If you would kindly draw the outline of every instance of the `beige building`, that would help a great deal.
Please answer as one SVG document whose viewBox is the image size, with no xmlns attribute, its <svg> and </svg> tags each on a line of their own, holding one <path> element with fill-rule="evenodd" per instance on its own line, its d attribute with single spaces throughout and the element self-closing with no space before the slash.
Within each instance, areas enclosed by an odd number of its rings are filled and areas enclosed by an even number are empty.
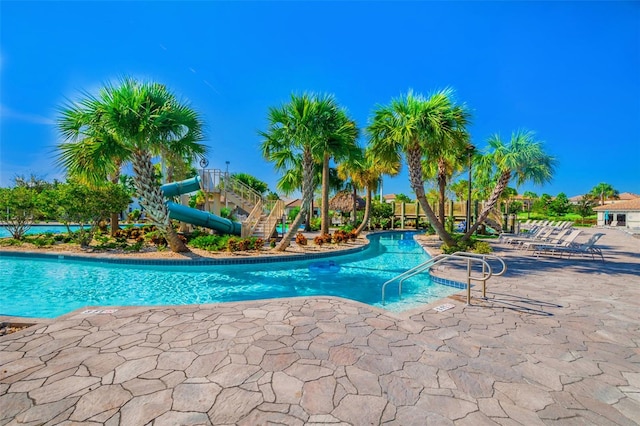
<svg viewBox="0 0 640 426">
<path fill-rule="evenodd" d="M 597 214 L 597 226 L 610 226 L 623 227 L 633 229 L 640 229 L 640 198 L 635 198 L 622 201 L 617 201 L 613 203 L 596 207 L 593 209 Z"/>
</svg>

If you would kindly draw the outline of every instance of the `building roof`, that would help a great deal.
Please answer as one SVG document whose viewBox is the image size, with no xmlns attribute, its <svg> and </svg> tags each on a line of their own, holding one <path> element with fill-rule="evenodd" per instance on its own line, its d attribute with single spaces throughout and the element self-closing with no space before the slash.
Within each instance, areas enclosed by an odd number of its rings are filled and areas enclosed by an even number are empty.
<svg viewBox="0 0 640 426">
<path fill-rule="evenodd" d="M 628 192 L 624 192 L 624 193 L 619 194 L 619 200 L 623 201 L 624 200 L 631 200 L 635 199 L 640 198 L 640 195 Z"/>
<path fill-rule="evenodd" d="M 581 202 L 584 197 L 584 195 L 577 195 L 569 198 L 568 199 L 569 201 L 573 203 Z"/>
<path fill-rule="evenodd" d="M 301 207 L 302 200 L 300 198 L 296 198 L 298 199 L 295 199 L 288 201 L 285 202 L 285 208 Z"/>
<path fill-rule="evenodd" d="M 385 194 L 384 196 L 383 194 L 383 199 L 388 200 L 395 200 L 396 196 L 396 194 Z"/>
<path fill-rule="evenodd" d="M 640 211 L 640 198 L 636 198 L 631 200 L 621 201 L 611 204 L 600 206 L 593 208 L 594 211 Z"/>
</svg>

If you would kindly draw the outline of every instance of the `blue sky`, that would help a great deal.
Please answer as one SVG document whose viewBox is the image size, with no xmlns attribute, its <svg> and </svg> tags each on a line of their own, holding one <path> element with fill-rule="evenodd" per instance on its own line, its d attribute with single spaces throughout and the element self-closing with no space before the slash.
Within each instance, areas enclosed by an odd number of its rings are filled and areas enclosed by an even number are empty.
<svg viewBox="0 0 640 426">
<path fill-rule="evenodd" d="M 285 103 L 292 92 L 332 93 L 362 128 L 366 126 L 372 110 L 411 89 L 425 95 L 448 86 L 455 89 L 457 101 L 466 103 L 474 116 L 470 128 L 473 144 L 482 149 L 491 133 L 499 133 L 506 139 L 515 129 L 532 129 L 559 163 L 553 182 L 540 188 L 525 184 L 517 190 L 573 196 L 587 191 L 600 182 L 608 182 L 621 192 L 640 193 L 640 2 L 174 2 L 44 2 L 0 1 L 0 186 L 10 186 L 15 175 L 36 175 L 50 179 L 64 175 L 54 164 L 54 148 L 59 139 L 55 126 L 57 108 L 68 99 L 77 99 L 83 90 L 96 91 L 103 83 L 127 76 L 162 82 L 201 113 L 205 122 L 210 166 L 223 169 L 227 160 L 231 172 L 248 172 L 267 182 L 273 190 L 278 176 L 260 154 L 258 130 L 266 129 L 267 108 Z M 399 177 L 385 180 L 385 193 L 411 193 L 405 168 Z"/>
</svg>

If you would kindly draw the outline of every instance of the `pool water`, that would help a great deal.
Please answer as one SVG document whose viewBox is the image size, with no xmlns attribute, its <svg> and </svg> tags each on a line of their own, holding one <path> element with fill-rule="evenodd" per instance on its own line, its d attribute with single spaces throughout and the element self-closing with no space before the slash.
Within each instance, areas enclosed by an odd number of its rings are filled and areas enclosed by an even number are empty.
<svg viewBox="0 0 640 426">
<path fill-rule="evenodd" d="M 0 315 L 52 318 L 86 306 L 199 304 L 301 296 L 328 295 L 343 297 L 381 307 L 381 289 L 384 282 L 402 272 L 427 260 L 428 256 L 414 240 L 411 233 L 394 232 L 369 236 L 371 243 L 367 249 L 357 253 L 314 260 L 235 265 L 189 266 L 123 265 L 53 259 L 49 260 L 0 257 Z M 420 274 L 403 283 L 403 297 L 399 300 L 396 284 L 388 286 L 386 310 L 401 311 L 443 298 L 460 290 L 451 287 L 432 283 L 428 274 Z M 320 272 L 317 263 L 330 261 L 340 266 L 338 272 L 334 266 Z"/>
<path fill-rule="evenodd" d="M 28 235 L 38 234 L 45 233 L 51 233 L 55 234 L 62 233 L 67 233 L 67 228 L 63 225 L 39 225 L 34 225 L 25 233 Z M 4 226 L 0 226 L 0 238 L 11 237 L 10 233 Z M 70 227 L 71 231 L 77 231 L 80 227 L 76 225 L 71 225 Z"/>
<path fill-rule="evenodd" d="M 26 235 L 42 234 L 47 233 L 59 234 L 60 233 L 67 233 L 67 227 L 63 225 L 34 224 L 26 233 Z M 4 226 L 0 226 L 0 238 L 11 237 L 10 233 Z M 77 231 L 81 227 L 77 225 L 70 225 L 70 231 Z M 143 226 L 140 224 L 135 224 L 132 226 Z M 85 224 L 85 230 L 87 227 Z"/>
</svg>

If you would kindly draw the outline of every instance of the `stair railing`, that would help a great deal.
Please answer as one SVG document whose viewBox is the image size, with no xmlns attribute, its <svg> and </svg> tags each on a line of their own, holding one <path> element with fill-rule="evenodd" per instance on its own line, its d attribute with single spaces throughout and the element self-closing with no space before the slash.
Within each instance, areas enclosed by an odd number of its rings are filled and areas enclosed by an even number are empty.
<svg viewBox="0 0 640 426">
<path fill-rule="evenodd" d="M 225 191 L 236 195 L 246 201 L 253 208 L 259 201 L 263 201 L 261 194 L 239 180 L 232 177 L 232 175 L 227 172 L 217 169 L 204 169 L 200 171 L 201 181 L 201 188 L 204 192 L 209 193 L 219 192 L 224 193 Z"/>
<path fill-rule="evenodd" d="M 400 274 L 385 282 L 382 286 L 382 304 L 385 305 L 385 293 L 387 285 L 398 280 L 398 284 L 399 298 L 402 294 L 402 285 L 404 281 L 416 275 L 429 270 L 434 266 L 447 261 L 458 261 L 465 260 L 467 264 L 467 305 L 471 305 L 471 281 L 474 280 L 482 282 L 483 286 L 482 290 L 483 298 L 486 298 L 486 281 L 493 276 L 501 276 L 506 272 L 507 268 L 502 258 L 494 255 L 479 254 L 466 252 L 458 252 L 451 254 L 440 254 Z M 502 270 L 497 273 L 493 273 L 492 267 L 487 260 L 496 260 L 500 262 L 502 266 Z M 482 275 L 472 275 L 473 270 L 472 266 L 474 263 L 482 265 Z"/>
<path fill-rule="evenodd" d="M 263 203 L 261 198 L 255 205 L 247 218 L 242 222 L 241 235 L 243 238 L 250 237 L 254 233 L 262 215 L 263 209 Z"/>
<path fill-rule="evenodd" d="M 265 238 L 269 238 L 274 232 L 284 213 L 284 201 L 280 200 L 273 201 L 267 201 L 267 207 L 269 210 L 269 214 L 265 222 L 264 231 L 265 229 Z"/>
</svg>

